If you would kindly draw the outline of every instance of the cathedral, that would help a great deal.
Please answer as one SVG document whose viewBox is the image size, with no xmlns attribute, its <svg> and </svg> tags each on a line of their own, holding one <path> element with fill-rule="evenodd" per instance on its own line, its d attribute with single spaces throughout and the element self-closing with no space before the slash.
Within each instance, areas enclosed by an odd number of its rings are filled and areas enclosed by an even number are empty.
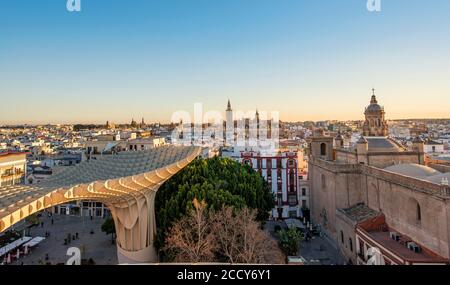
<svg viewBox="0 0 450 285">
<path fill-rule="evenodd" d="M 424 143 L 418 136 L 413 142 L 413 147 L 408 149 L 388 137 L 388 128 L 385 118 L 384 108 L 379 105 L 374 92 L 370 104 L 365 109 L 365 120 L 360 138 L 354 146 L 344 147 L 343 138 L 340 134 L 336 137 L 327 136 L 323 131 L 315 134 L 310 140 L 309 174 L 311 194 L 311 217 L 313 223 L 318 224 L 323 234 L 331 240 L 350 264 L 372 264 L 376 253 L 379 264 L 449 264 L 450 251 L 450 187 L 441 181 L 450 178 L 450 167 L 437 164 L 425 165 Z"/>
</svg>

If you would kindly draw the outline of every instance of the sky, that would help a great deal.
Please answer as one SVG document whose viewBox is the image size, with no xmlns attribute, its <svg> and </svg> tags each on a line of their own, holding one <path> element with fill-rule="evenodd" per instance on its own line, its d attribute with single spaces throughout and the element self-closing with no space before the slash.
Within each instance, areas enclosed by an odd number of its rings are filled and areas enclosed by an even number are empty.
<svg viewBox="0 0 450 285">
<path fill-rule="evenodd" d="M 364 107 L 370 102 L 371 89 L 375 88 L 379 103 L 385 107 L 387 119 L 450 117 L 450 0 L 381 0 L 381 12 L 371 12 L 366 9 L 367 0 L 138 0 L 124 1 L 102 0 L 81 0 L 81 12 L 67 12 L 65 0 L 0 0 L 0 124 L 81 123 L 129 122 L 133 118 L 139 122 L 143 116 L 147 122 L 169 122 L 174 111 L 185 110 L 193 114 L 194 103 L 202 103 L 204 111 L 224 111 L 229 98 L 234 110 L 278 111 L 282 121 L 328 120 L 354 120 L 363 118 Z"/>
</svg>

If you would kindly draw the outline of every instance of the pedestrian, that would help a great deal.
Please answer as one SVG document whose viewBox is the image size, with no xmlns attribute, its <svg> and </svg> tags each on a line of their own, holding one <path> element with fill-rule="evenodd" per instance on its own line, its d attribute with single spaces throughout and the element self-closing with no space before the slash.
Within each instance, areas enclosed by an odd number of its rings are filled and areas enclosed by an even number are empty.
<svg viewBox="0 0 450 285">
<path fill-rule="evenodd" d="M 77 240 L 79 236 L 78 232 L 77 231 L 75 235 L 76 237 Z"/>
</svg>

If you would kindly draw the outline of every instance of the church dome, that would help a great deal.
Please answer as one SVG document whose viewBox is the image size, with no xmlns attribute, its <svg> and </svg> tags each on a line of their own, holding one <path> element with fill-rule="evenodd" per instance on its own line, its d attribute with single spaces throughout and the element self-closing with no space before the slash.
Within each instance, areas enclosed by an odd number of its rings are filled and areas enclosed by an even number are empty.
<svg viewBox="0 0 450 285">
<path fill-rule="evenodd" d="M 378 103 L 375 95 L 372 95 L 371 101 L 369 106 L 366 108 L 366 112 L 379 112 L 383 110 L 383 109 Z"/>
<path fill-rule="evenodd" d="M 382 111 L 382 107 L 380 105 L 376 104 L 372 104 L 368 106 L 366 110 L 366 111 L 371 112 L 377 112 Z"/>
<path fill-rule="evenodd" d="M 423 179 L 430 178 L 436 175 L 442 174 L 438 171 L 434 169 L 427 166 L 416 164 L 400 164 L 396 165 L 390 166 L 384 169 L 384 170 L 392 172 L 399 174 L 417 178 L 421 178 Z"/>
</svg>

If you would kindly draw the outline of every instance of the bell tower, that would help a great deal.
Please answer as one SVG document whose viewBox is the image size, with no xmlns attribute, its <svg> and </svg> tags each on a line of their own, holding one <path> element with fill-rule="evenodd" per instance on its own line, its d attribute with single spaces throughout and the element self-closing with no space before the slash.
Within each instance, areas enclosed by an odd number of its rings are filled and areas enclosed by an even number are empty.
<svg viewBox="0 0 450 285">
<path fill-rule="evenodd" d="M 375 93 L 375 89 L 372 89 L 372 95 L 371 99 L 370 104 L 365 110 L 365 121 L 363 127 L 363 136 L 375 136 L 384 137 L 388 135 L 388 127 L 387 123 L 385 119 L 385 114 L 384 107 L 379 106 Z"/>
<path fill-rule="evenodd" d="M 225 129 L 226 129 L 225 134 L 226 141 L 229 143 L 233 143 L 234 139 L 234 127 L 233 112 L 231 106 L 230 100 L 228 100 L 226 112 L 226 116 Z"/>
<path fill-rule="evenodd" d="M 317 158 L 325 160 L 330 161 L 334 160 L 334 153 L 333 148 L 334 142 L 334 138 L 330 136 L 325 135 L 323 130 L 317 130 L 311 140 L 309 145 L 310 151 L 310 155 L 314 157 L 315 158 Z"/>
</svg>

